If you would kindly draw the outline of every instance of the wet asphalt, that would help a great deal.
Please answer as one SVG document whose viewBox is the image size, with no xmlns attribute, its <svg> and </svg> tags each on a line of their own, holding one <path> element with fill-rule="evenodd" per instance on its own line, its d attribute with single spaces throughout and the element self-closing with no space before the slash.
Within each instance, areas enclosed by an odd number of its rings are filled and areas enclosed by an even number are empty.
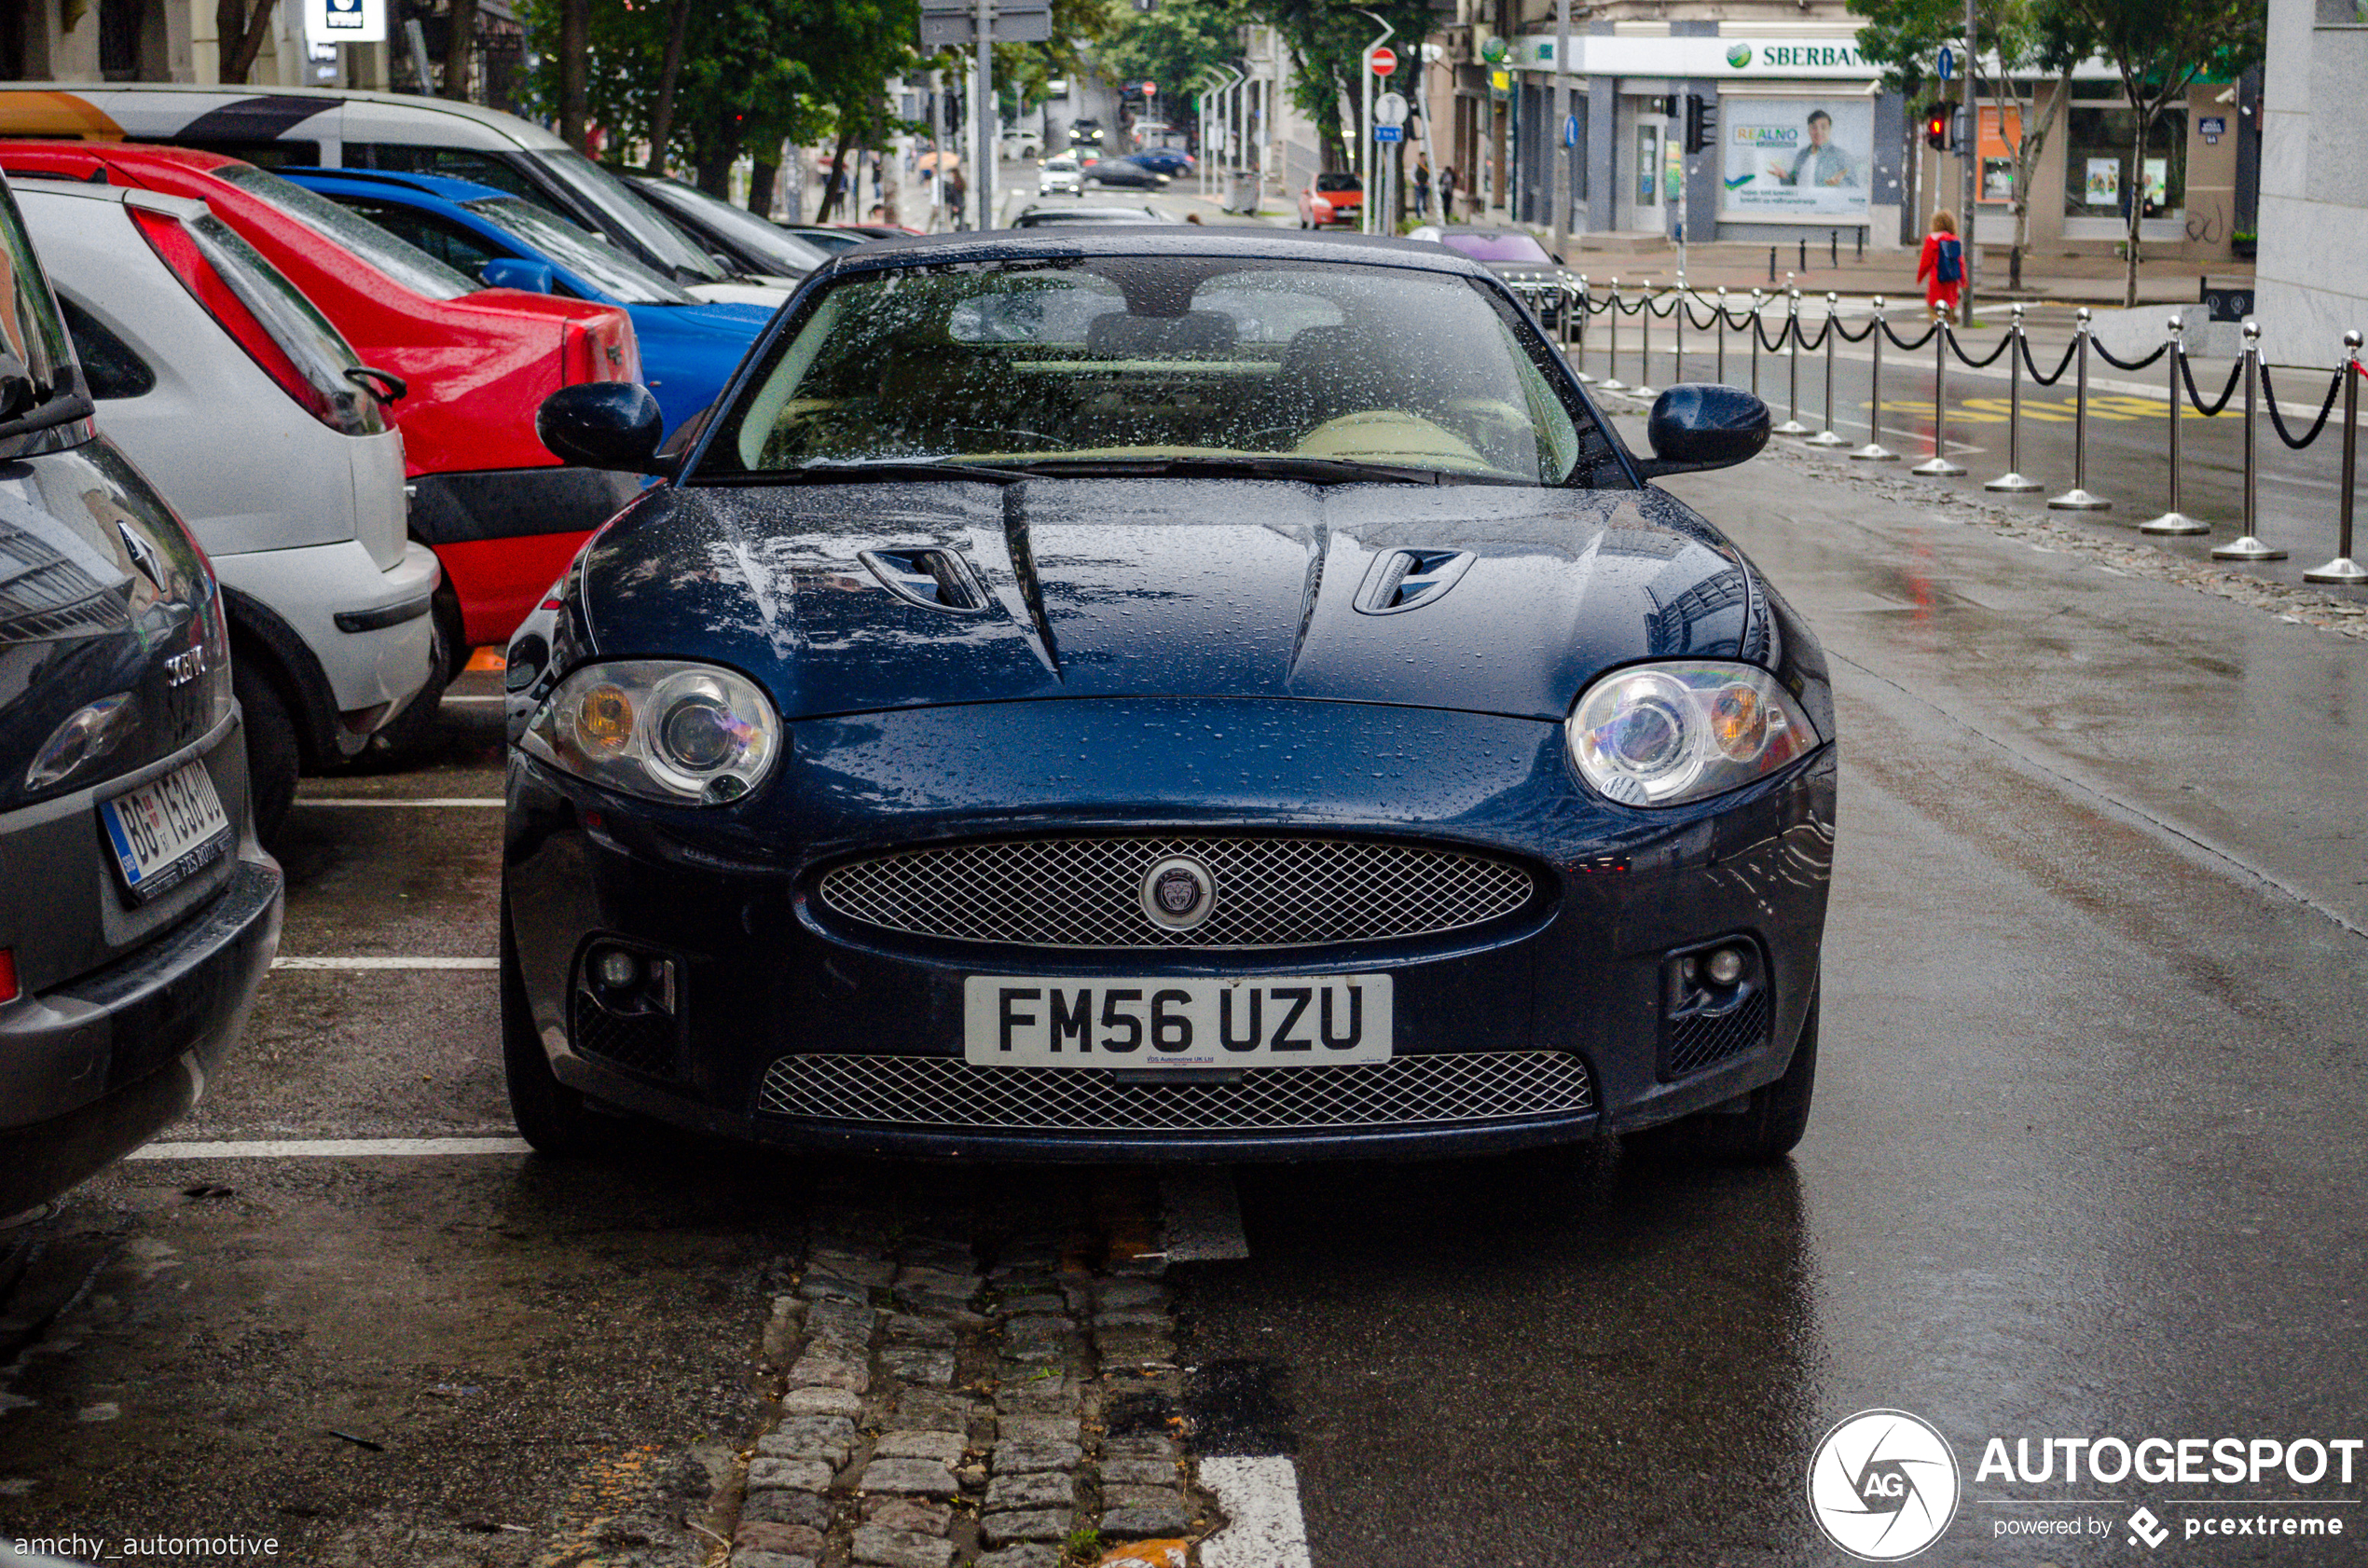
<svg viewBox="0 0 2368 1568">
<path fill-rule="evenodd" d="M 1315 1568 L 1579 1563 L 1839 1563 L 1803 1500 L 1810 1452 L 1828 1426 L 1870 1406 L 1911 1410 L 1948 1435 L 1964 1470 L 1963 1500 L 1932 1562 L 2356 1561 L 2368 1482 L 2067 1486 L 1973 1474 L 1989 1437 L 2364 1437 L 2368 1223 L 2357 1094 L 2368 1059 L 2364 644 L 2002 537 L 1957 512 L 1782 454 L 1735 473 L 1672 481 L 1749 551 L 1823 636 L 1837 670 L 1845 765 L 1816 1117 L 1789 1163 L 1753 1172 L 1647 1167 L 1607 1147 L 1478 1162 L 1242 1167 L 1235 1173 L 1247 1259 L 1175 1266 L 1200 1452 L 1291 1455 Z M 1141 1201 L 1142 1172 L 921 1167 L 742 1154 L 650 1132 L 618 1161 L 558 1167 L 510 1153 L 417 1159 L 172 1159 L 127 1162 L 0 1247 L 0 1529 L 118 1537 L 238 1531 L 278 1540 L 279 1560 L 324 1564 L 693 1563 L 712 1479 L 757 1418 L 751 1363 L 769 1287 L 821 1204 L 867 1203 L 901 1230 L 987 1234 L 1000 1213 L 1065 1202 L 1107 1216 Z M 489 970 L 278 971 L 241 1048 L 176 1141 L 507 1135 Z M 500 793 L 498 706 L 456 702 L 430 766 L 309 781 L 282 850 L 291 882 L 284 955 L 482 957 L 492 952 L 500 813 L 478 806 L 337 807 L 323 797 L 486 800 Z M 2121 1523 L 2141 1503 L 2173 1527 L 2238 1503 L 2348 1519 L 2344 1538 L 2133 1543 Z M 2000 1536 L 2002 1520 L 2081 1516 L 2113 1527 L 2081 1538 Z"/>
</svg>

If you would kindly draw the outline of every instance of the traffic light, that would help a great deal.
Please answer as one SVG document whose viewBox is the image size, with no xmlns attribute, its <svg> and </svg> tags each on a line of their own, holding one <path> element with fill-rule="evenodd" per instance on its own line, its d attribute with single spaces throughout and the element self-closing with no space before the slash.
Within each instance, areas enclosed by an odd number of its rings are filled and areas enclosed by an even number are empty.
<svg viewBox="0 0 2368 1568">
<path fill-rule="evenodd" d="M 1685 103 L 1684 151 L 1689 155 L 1701 153 L 1710 147 L 1717 129 L 1717 109 L 1714 103 L 1700 95 L 1688 94 Z"/>
<path fill-rule="evenodd" d="M 1677 94 L 1670 94 L 1645 100 L 1655 113 L 1664 118 L 1674 117 L 1679 113 Z"/>
<path fill-rule="evenodd" d="M 1934 105 L 1927 116 L 1925 132 L 1928 145 L 1942 152 L 1951 150 L 1954 139 L 1954 129 L 1958 105 L 1955 100 L 1943 100 Z"/>
</svg>

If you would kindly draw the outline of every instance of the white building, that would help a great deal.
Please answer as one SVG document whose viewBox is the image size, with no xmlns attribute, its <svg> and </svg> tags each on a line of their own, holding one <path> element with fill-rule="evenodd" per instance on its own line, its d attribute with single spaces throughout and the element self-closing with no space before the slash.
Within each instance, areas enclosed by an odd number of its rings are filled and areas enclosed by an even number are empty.
<svg viewBox="0 0 2368 1568">
<path fill-rule="evenodd" d="M 2269 0 L 2256 300 L 2265 353 L 2280 362 L 2321 363 L 2337 357 L 2343 332 L 2368 328 L 2368 165 L 2360 149 L 2368 133 L 2368 12 L 2355 0 Z"/>
</svg>

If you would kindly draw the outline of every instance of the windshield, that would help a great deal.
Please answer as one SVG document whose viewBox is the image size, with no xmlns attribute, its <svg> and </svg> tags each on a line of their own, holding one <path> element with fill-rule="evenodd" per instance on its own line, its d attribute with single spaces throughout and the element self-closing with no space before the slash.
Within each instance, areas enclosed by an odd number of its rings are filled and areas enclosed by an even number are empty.
<svg viewBox="0 0 2368 1568">
<path fill-rule="evenodd" d="M 1342 173 L 1326 173 L 1315 176 L 1315 187 L 1317 191 L 1328 193 L 1362 191 L 1360 183 L 1356 175 Z"/>
<path fill-rule="evenodd" d="M 1523 262 L 1550 264 L 1553 258 L 1533 237 L 1519 233 L 1463 234 L 1449 232 L 1441 235 L 1440 242 L 1475 259 L 1485 262 Z"/>
<path fill-rule="evenodd" d="M 468 208 L 615 301 L 626 304 L 693 304 L 695 297 L 668 279 L 599 239 L 521 199 L 508 196 L 482 198 L 465 204 Z"/>
<path fill-rule="evenodd" d="M 375 224 L 311 191 L 250 164 L 228 164 L 213 171 L 216 177 L 252 194 L 318 232 L 418 296 L 446 301 L 475 291 L 478 286 L 456 270 Z"/>
<path fill-rule="evenodd" d="M 541 166 L 599 213 L 602 227 L 629 240 L 630 244 L 661 265 L 697 282 L 723 282 L 725 274 L 707 253 L 671 223 L 621 188 L 615 177 L 571 148 L 537 150 L 533 155 Z"/>
<path fill-rule="evenodd" d="M 762 216 L 695 187 L 669 180 L 637 180 L 633 188 L 682 214 L 688 223 L 702 224 L 723 235 L 726 242 L 762 263 L 762 271 L 798 278 L 822 265 L 829 258 L 821 250 L 793 237 Z"/>
<path fill-rule="evenodd" d="M 1548 373 L 1551 351 L 1490 288 L 1472 281 L 1389 268 L 1198 257 L 1132 256 L 907 269 L 855 277 L 830 289 L 772 352 L 707 451 L 702 478 L 841 463 L 940 461 L 1003 466 L 1156 463 L 1172 472 L 1204 462 L 1276 471 L 1358 466 L 1528 484 L 1560 484 L 1592 474 L 1612 450 L 1583 404 Z"/>
<path fill-rule="evenodd" d="M 0 181 L 0 354 L 11 355 L 34 381 L 38 406 L 68 386 L 67 368 L 76 364 L 72 344 L 58 316 L 54 297 L 23 229 L 21 219 L 4 181 Z"/>
</svg>

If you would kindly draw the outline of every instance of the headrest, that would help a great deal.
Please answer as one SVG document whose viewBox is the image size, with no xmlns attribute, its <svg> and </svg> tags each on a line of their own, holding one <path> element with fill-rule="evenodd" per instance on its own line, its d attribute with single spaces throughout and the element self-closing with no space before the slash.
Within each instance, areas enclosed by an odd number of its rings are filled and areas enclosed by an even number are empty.
<svg viewBox="0 0 2368 1568">
<path fill-rule="evenodd" d="M 1090 351 L 1117 357 L 1153 356 L 1200 352 L 1220 352 L 1235 346 L 1236 327 L 1232 317 L 1222 312 L 1193 310 L 1176 318 L 1142 317 L 1120 311 L 1095 316 L 1087 324 L 1086 346 Z"/>
</svg>

